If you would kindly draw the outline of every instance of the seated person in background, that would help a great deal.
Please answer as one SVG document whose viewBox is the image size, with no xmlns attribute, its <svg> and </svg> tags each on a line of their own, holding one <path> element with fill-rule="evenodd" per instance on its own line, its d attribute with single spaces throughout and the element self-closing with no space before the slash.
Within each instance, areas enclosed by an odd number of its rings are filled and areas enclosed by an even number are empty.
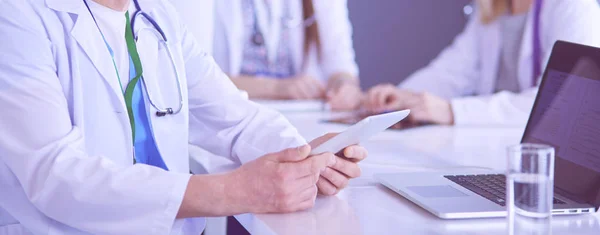
<svg viewBox="0 0 600 235">
<path fill-rule="evenodd" d="M 595 0 L 478 0 L 476 16 L 471 18 L 463 32 L 456 38 L 452 45 L 447 48 L 425 68 L 418 70 L 397 87 L 393 85 L 379 85 L 369 90 L 364 99 L 364 108 L 370 111 L 377 112 L 400 109 L 412 109 L 410 120 L 421 123 L 428 123 L 448 125 L 524 125 L 529 115 L 546 62 L 556 41 L 563 40 L 600 47 L 600 31 L 597 26 L 600 21 L 600 10 Z M 539 18 L 534 17 L 539 10 Z"/>
<path fill-rule="evenodd" d="M 348 18 L 347 0 L 314 1 L 310 0 L 296 1 L 234 0 L 215 0 L 215 17 L 213 49 L 214 58 L 223 70 L 227 73 L 238 88 L 247 92 L 251 98 L 260 99 L 325 99 L 334 110 L 350 110 L 360 107 L 361 93 L 352 41 L 352 27 Z"/>
</svg>

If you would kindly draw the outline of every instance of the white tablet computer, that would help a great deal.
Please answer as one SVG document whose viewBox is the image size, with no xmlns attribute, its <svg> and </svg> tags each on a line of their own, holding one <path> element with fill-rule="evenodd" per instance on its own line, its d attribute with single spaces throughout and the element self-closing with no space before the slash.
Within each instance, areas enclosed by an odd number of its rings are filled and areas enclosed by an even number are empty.
<svg viewBox="0 0 600 235">
<path fill-rule="evenodd" d="M 334 137 L 318 146 L 311 151 L 311 155 L 319 154 L 327 152 L 337 153 L 346 147 L 352 145 L 365 141 L 376 134 L 382 132 L 405 118 L 410 114 L 410 110 L 403 110 L 401 111 L 391 112 L 367 117 L 360 121 Z"/>
</svg>

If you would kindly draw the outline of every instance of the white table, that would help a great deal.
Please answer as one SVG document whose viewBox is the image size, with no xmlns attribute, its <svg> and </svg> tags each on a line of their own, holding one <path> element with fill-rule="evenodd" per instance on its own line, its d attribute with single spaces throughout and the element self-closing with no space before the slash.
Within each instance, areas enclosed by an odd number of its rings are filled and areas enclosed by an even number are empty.
<svg viewBox="0 0 600 235">
<path fill-rule="evenodd" d="M 245 214 L 234 216 L 251 234 L 280 234 L 284 235 L 303 234 L 506 234 L 506 219 L 441 220 L 390 190 L 380 185 L 372 177 L 377 173 L 420 171 L 479 169 L 491 169 L 502 170 L 506 168 L 505 148 L 509 145 L 519 143 L 523 128 L 481 128 L 431 126 L 400 131 L 387 131 L 376 136 L 370 141 L 363 144 L 369 152 L 369 157 L 362 164 L 363 176 L 351 182 L 349 187 L 333 197 L 319 197 L 314 208 L 306 211 L 288 214 Z M 322 123 L 321 120 L 331 114 L 316 112 L 290 112 L 285 114 L 306 139 L 312 139 L 328 132 L 342 131 L 347 126 Z M 553 217 L 553 234 L 600 234 L 600 215 L 586 215 L 584 216 Z M 216 161 L 205 164 L 222 164 L 225 170 L 236 166 Z"/>
</svg>

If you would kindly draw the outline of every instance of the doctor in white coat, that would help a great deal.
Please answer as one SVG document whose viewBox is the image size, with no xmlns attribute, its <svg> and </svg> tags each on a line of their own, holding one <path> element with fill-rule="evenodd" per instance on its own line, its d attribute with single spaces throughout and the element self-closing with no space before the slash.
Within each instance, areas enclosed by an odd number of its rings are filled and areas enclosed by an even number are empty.
<svg viewBox="0 0 600 235">
<path fill-rule="evenodd" d="M 380 85 L 370 89 L 366 95 L 364 106 L 371 111 L 411 108 L 411 120 L 418 122 L 453 125 L 524 125 L 532 107 L 544 67 L 549 58 L 554 43 L 558 40 L 563 40 L 600 47 L 600 8 L 595 0 L 478 0 L 478 12 L 471 18 L 463 32 L 457 36 L 452 45 L 447 48 L 426 67 L 415 72 L 397 87 L 393 85 Z M 536 34 L 539 39 L 536 44 Z"/>
<path fill-rule="evenodd" d="M 280 114 L 258 106 L 244 98 L 211 58 L 201 51 L 178 18 L 175 9 L 163 0 L 3 0 L 0 4 L 0 35 L 4 36 L 0 45 L 0 107 L 4 110 L 0 116 L 0 234 L 146 234 L 200 234 L 204 226 L 204 217 L 247 213 L 290 212 L 312 207 L 318 190 L 327 195 L 334 194 L 345 186 L 350 178 L 358 176 L 360 172 L 356 162 L 366 157 L 366 151 L 360 146 L 347 147 L 339 157 L 329 153 L 308 157 L 311 147 Z M 221 156 L 227 156 L 244 165 L 230 173 L 215 175 L 189 175 L 188 143 L 200 146 Z M 311 142 L 313 146 L 332 136 L 328 135 Z"/>
<path fill-rule="evenodd" d="M 278 0 L 274 1 L 256 0 L 217 0 L 215 4 L 214 34 L 212 51 L 216 61 L 239 88 L 248 92 L 251 98 L 264 99 L 325 99 L 333 109 L 340 110 L 354 109 L 360 105 L 361 95 L 358 70 L 352 40 L 352 26 L 349 20 L 347 5 L 347 0 L 329 0 L 325 1 L 303 0 Z M 193 19 L 197 16 L 185 16 L 186 11 L 182 9 L 185 19 Z M 194 20 L 187 24 L 203 24 L 204 22 Z M 178 6 L 193 5 L 191 1 Z M 186 0 L 171 0 L 181 2 Z"/>
</svg>

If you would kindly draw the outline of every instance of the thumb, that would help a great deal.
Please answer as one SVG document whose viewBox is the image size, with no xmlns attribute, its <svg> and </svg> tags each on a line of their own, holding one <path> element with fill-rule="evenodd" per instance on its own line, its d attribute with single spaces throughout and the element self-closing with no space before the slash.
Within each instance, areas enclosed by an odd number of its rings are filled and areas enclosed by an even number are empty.
<svg viewBox="0 0 600 235">
<path fill-rule="evenodd" d="M 294 148 L 289 148 L 275 154 L 275 157 L 278 162 L 295 162 L 300 161 L 305 159 L 309 156 L 311 149 L 310 145 L 304 145 Z"/>
</svg>

